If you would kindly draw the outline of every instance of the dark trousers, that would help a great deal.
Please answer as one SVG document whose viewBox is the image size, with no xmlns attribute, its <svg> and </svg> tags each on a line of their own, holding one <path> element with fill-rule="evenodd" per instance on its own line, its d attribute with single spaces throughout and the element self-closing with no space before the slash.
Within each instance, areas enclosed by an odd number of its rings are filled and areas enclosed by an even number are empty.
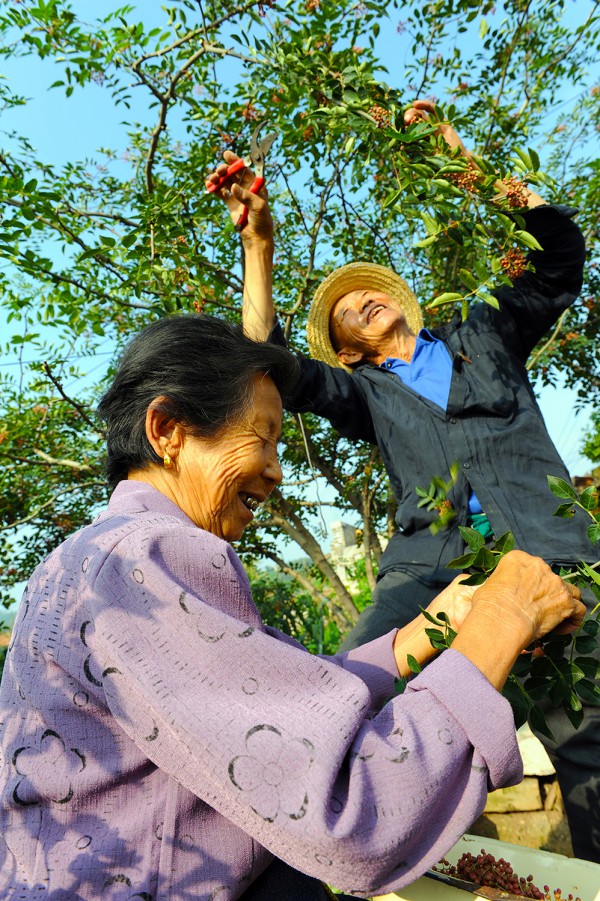
<svg viewBox="0 0 600 901">
<path fill-rule="evenodd" d="M 584 706 L 584 719 L 579 729 L 575 731 L 562 709 L 545 708 L 546 720 L 557 741 L 553 742 L 536 732 L 544 745 L 555 767 L 568 819 L 574 853 L 577 857 L 600 863 L 600 707 Z M 448 583 L 425 583 L 411 574 L 398 570 L 386 573 L 376 585 L 372 604 L 363 611 L 354 627 L 342 643 L 340 650 L 349 650 L 376 638 L 395 628 L 400 628 L 412 620 Z M 594 598 L 584 598 L 590 609 L 595 603 Z"/>
<path fill-rule="evenodd" d="M 331 901 L 334 896 L 336 901 L 360 901 L 356 896 L 340 895 L 335 895 L 327 890 L 321 882 L 294 869 L 281 860 L 275 859 L 262 874 L 243 894 L 240 901 Z"/>
</svg>

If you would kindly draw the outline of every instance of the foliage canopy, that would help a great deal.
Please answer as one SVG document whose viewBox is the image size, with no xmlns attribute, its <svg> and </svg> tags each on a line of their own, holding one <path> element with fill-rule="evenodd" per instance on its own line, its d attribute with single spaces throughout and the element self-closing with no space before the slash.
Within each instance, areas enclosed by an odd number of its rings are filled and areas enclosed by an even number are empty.
<svg viewBox="0 0 600 901">
<path fill-rule="evenodd" d="M 0 4 L 1 53 L 7 72 L 18 58 L 41 60 L 49 89 L 70 97 L 108 92 L 113 99 L 115 121 L 127 122 L 128 146 L 104 147 L 85 159 L 66 157 L 61 166 L 41 158 L 25 130 L 0 134 L 0 301 L 7 332 L 4 358 L 19 365 L 0 368 L 4 406 L 0 437 L 0 520 L 3 567 L 3 603 L 10 604 L 11 586 L 27 577 L 40 558 L 107 500 L 102 474 L 102 438 L 92 411 L 110 369 L 97 379 L 97 354 L 118 349 L 131 333 L 154 318 L 192 309 L 239 318 L 242 278 L 238 241 L 220 205 L 204 192 L 204 178 L 227 147 L 245 153 L 255 122 L 265 115 L 279 136 L 268 159 L 267 177 L 277 227 L 276 294 L 279 315 L 293 347 L 304 350 L 304 323 L 313 288 L 333 265 L 363 257 L 395 267 L 430 309 L 429 322 L 471 301 L 490 302 L 490 287 L 511 275 L 508 254 L 531 246 L 527 235 L 492 200 L 497 173 L 540 184 L 541 194 L 577 207 L 590 250 L 586 284 L 581 298 L 530 360 L 540 379 L 553 382 L 562 371 L 587 402 L 597 402 L 600 391 L 597 225 L 600 202 L 600 158 L 598 154 L 600 3 L 569 0 L 433 0 L 429 3 L 382 0 L 218 0 L 175 0 L 108 8 L 109 4 L 94 4 L 99 17 L 88 23 L 88 4 L 58 0 L 4 0 Z M 325 592 L 342 630 L 356 617 L 355 601 L 327 560 L 314 514 L 320 502 L 308 489 L 316 472 L 326 480 L 340 514 L 361 523 L 367 578 L 372 586 L 383 536 L 393 527 L 393 501 L 376 451 L 347 443 L 322 422 L 286 420 L 283 455 L 288 479 L 239 546 L 247 561 L 271 560 L 296 579 L 318 606 Z M 404 128 L 401 114 L 414 98 L 434 96 L 481 159 L 485 176 L 474 190 L 461 163 L 436 142 L 427 123 Z M 296 542 L 311 560 L 313 569 L 292 568 L 282 559 L 281 538 Z M 0 101 L 5 110 L 26 106 L 22 85 L 2 79 Z"/>
</svg>

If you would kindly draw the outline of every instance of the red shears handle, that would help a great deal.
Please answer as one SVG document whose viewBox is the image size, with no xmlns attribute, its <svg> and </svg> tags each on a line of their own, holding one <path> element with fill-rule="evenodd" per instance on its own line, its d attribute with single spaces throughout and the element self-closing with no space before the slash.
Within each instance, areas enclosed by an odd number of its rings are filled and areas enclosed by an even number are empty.
<svg viewBox="0 0 600 901">
<path fill-rule="evenodd" d="M 241 158 L 229 166 L 226 173 L 220 178 L 218 182 L 214 182 L 209 185 L 207 189 L 207 193 L 212 193 L 218 190 L 232 178 L 237 173 L 251 164 L 246 158 Z"/>
<path fill-rule="evenodd" d="M 247 224 L 249 212 L 248 208 L 245 205 L 235 226 L 236 230 L 241 231 L 245 226 Z M 249 192 L 253 194 L 257 194 L 265 183 L 265 177 L 257 175 L 249 189 Z"/>
</svg>

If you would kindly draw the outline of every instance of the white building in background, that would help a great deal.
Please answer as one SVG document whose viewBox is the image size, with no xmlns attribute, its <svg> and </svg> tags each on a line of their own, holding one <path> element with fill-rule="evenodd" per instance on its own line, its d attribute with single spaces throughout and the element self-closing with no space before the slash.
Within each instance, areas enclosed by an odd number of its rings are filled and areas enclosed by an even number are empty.
<svg viewBox="0 0 600 901">
<path fill-rule="evenodd" d="M 332 538 L 328 558 L 338 576 L 346 587 L 351 593 L 358 591 L 358 586 L 352 577 L 352 571 L 356 563 L 364 559 L 364 550 L 362 544 L 358 545 L 357 536 L 357 529 L 353 526 L 342 521 L 333 521 L 331 525 Z M 389 542 L 386 536 L 378 535 L 382 548 Z"/>
</svg>

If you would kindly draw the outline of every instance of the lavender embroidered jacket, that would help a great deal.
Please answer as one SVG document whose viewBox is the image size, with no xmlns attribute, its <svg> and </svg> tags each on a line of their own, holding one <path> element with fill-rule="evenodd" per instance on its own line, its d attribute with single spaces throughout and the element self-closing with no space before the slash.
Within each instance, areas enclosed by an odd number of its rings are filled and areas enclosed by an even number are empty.
<svg viewBox="0 0 600 901">
<path fill-rule="evenodd" d="M 0 896 L 5 899 L 182 901 L 186 899 L 236 900 L 276 855 L 298 868 L 344 890 L 364 895 L 398 889 L 436 862 L 482 812 L 488 789 L 517 782 L 523 776 L 510 707 L 466 657 L 447 650 L 394 699 L 393 633 L 351 652 L 330 658 L 312 656 L 294 641 L 261 623 L 242 564 L 229 544 L 196 527 L 177 506 L 145 483 L 121 482 L 104 513 L 52 553 L 32 575 L 19 611 L 0 692 L 2 731 L 0 833 Z"/>
</svg>

